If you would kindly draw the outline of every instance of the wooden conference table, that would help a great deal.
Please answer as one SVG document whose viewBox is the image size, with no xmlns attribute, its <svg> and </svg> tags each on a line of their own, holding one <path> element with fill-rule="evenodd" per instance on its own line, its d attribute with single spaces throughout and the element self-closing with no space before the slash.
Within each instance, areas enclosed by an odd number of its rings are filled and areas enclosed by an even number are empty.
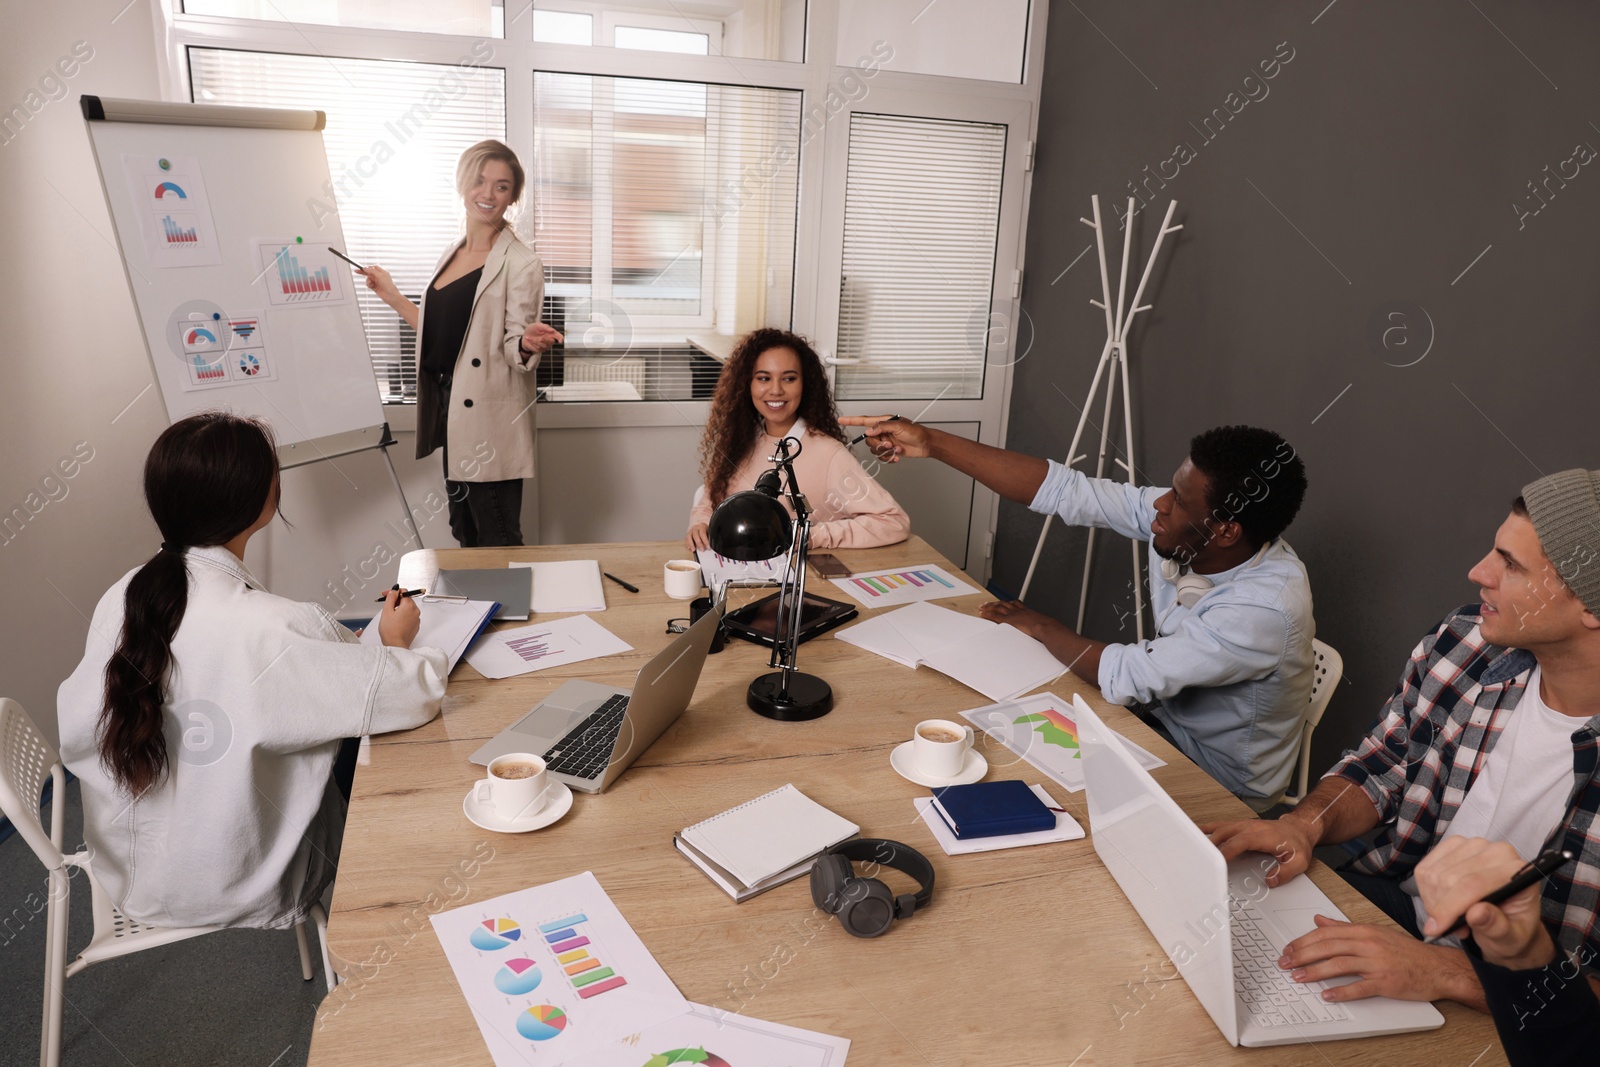
<svg viewBox="0 0 1600 1067">
<path fill-rule="evenodd" d="M 485 832 L 464 818 L 461 801 L 481 773 L 468 754 L 567 679 L 581 676 L 622 687 L 666 640 L 665 620 L 688 612 L 661 590 L 663 562 L 685 554 L 681 542 L 412 552 L 401 561 L 400 582 L 428 587 L 439 568 L 502 566 L 511 561 L 590 558 L 641 589 L 637 595 L 605 582 L 608 610 L 596 617 L 636 651 L 499 681 L 485 680 L 463 661 L 451 678 L 441 717 L 414 731 L 374 737 L 357 771 L 328 933 L 348 979 L 320 1007 L 309 1060 L 313 1065 L 491 1064 L 489 1053 L 427 918 L 436 912 L 591 870 L 685 997 L 729 1011 L 848 1037 L 852 1065 L 1013 1065 L 1395 1063 L 1486 1064 L 1504 1062 L 1489 1018 L 1446 1002 L 1443 1030 L 1393 1037 L 1251 1050 L 1230 1048 L 1166 958 L 1095 854 L 1090 840 L 947 858 L 914 812 L 911 799 L 927 793 L 891 770 L 888 756 L 922 718 L 947 717 L 989 701 L 927 667 L 913 671 L 827 636 L 804 644 L 799 663 L 834 686 L 836 709 L 806 724 L 772 722 L 745 709 L 745 687 L 766 668 L 767 650 L 739 640 L 708 660 L 690 710 L 602 796 L 578 794 L 571 812 L 546 830 L 519 836 Z M 857 939 L 816 921 L 804 878 L 738 905 L 672 848 L 674 831 L 789 782 L 873 835 L 902 840 L 930 856 L 938 875 L 933 904 L 874 941 Z M 1197 821 L 1249 816 L 1249 810 L 1127 712 L 1069 673 L 1050 686 L 1062 698 L 1080 691 L 1112 726 L 1168 761 L 1154 776 Z M 858 571 L 946 561 L 915 537 L 896 547 L 835 553 Z M 1354 920 L 1388 920 L 1320 863 L 1311 876 Z M 1045 779 L 996 746 L 988 778 Z M 1050 790 L 1088 830 L 1084 797 L 1049 784 Z M 938 602 L 973 614 L 988 594 Z M 911 880 L 893 871 L 882 875 L 896 891 L 909 891 Z"/>
</svg>

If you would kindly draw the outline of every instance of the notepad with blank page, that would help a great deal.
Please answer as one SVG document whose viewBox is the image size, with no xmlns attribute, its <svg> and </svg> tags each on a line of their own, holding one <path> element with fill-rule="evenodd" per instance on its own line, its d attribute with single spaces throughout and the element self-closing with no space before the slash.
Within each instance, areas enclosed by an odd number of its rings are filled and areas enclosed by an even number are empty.
<svg viewBox="0 0 1600 1067">
<path fill-rule="evenodd" d="M 418 596 L 415 601 L 421 614 L 418 633 L 411 643 L 412 648 L 432 647 L 444 651 L 448 657 L 447 674 L 454 669 L 468 648 L 487 626 L 498 605 L 493 601 L 436 600 L 426 596 Z M 362 644 L 382 645 L 378 616 L 367 624 L 360 637 Z"/>
<path fill-rule="evenodd" d="M 513 568 L 528 568 L 532 570 L 532 594 L 531 609 L 534 614 L 591 612 L 607 610 L 599 563 L 595 560 L 573 560 L 509 564 Z"/>
<path fill-rule="evenodd" d="M 859 827 L 807 797 L 790 783 L 776 790 L 684 829 L 679 836 L 748 887 L 797 865 L 858 832 Z"/>
</svg>

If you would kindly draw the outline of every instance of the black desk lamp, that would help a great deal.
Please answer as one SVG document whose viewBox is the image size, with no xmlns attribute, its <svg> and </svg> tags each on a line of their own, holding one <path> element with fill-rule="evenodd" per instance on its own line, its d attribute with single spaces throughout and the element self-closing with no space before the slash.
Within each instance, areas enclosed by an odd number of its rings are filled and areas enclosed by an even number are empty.
<svg viewBox="0 0 1600 1067">
<path fill-rule="evenodd" d="M 768 665 L 779 669 L 754 680 L 749 687 L 746 704 L 759 715 L 783 721 L 803 721 L 823 716 L 833 709 L 833 690 L 823 679 L 798 671 L 796 663 L 800 639 L 811 510 L 796 481 L 791 461 L 800 453 L 802 445 L 794 438 L 783 438 L 771 460 L 776 466 L 759 476 L 754 490 L 732 494 L 715 509 L 707 527 L 711 548 L 732 561 L 761 561 L 787 553 L 787 566 L 779 597 L 772 656 Z M 779 498 L 786 494 L 795 517 L 792 521 Z"/>
</svg>

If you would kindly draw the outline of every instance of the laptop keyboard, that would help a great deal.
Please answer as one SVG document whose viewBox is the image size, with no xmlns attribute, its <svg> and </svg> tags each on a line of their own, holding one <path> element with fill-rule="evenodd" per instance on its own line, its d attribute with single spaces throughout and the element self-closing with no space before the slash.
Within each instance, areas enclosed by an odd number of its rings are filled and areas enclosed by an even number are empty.
<svg viewBox="0 0 1600 1067">
<path fill-rule="evenodd" d="M 628 695 L 618 694 L 609 698 L 570 731 L 543 755 L 550 770 L 583 780 L 600 778 L 610 761 L 629 701 Z"/>
<path fill-rule="evenodd" d="M 1329 986 L 1324 982 L 1296 983 L 1289 978 L 1289 972 L 1280 969 L 1276 961 L 1282 954 L 1268 936 L 1265 918 L 1254 904 L 1235 898 L 1231 923 L 1235 981 L 1238 997 L 1256 1024 L 1266 1027 L 1309 1024 L 1350 1019 L 1350 1014 L 1343 1005 L 1322 1000 L 1319 994 Z"/>
</svg>

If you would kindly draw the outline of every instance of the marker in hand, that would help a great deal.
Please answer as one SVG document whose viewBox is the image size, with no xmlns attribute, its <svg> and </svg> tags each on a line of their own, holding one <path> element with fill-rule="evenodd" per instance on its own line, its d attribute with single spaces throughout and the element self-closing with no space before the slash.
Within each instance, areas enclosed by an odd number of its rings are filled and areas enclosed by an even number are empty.
<svg viewBox="0 0 1600 1067">
<path fill-rule="evenodd" d="M 338 257 L 351 265 L 358 271 L 364 273 L 367 269 L 355 261 L 338 249 L 330 245 L 328 250 Z"/>
</svg>

